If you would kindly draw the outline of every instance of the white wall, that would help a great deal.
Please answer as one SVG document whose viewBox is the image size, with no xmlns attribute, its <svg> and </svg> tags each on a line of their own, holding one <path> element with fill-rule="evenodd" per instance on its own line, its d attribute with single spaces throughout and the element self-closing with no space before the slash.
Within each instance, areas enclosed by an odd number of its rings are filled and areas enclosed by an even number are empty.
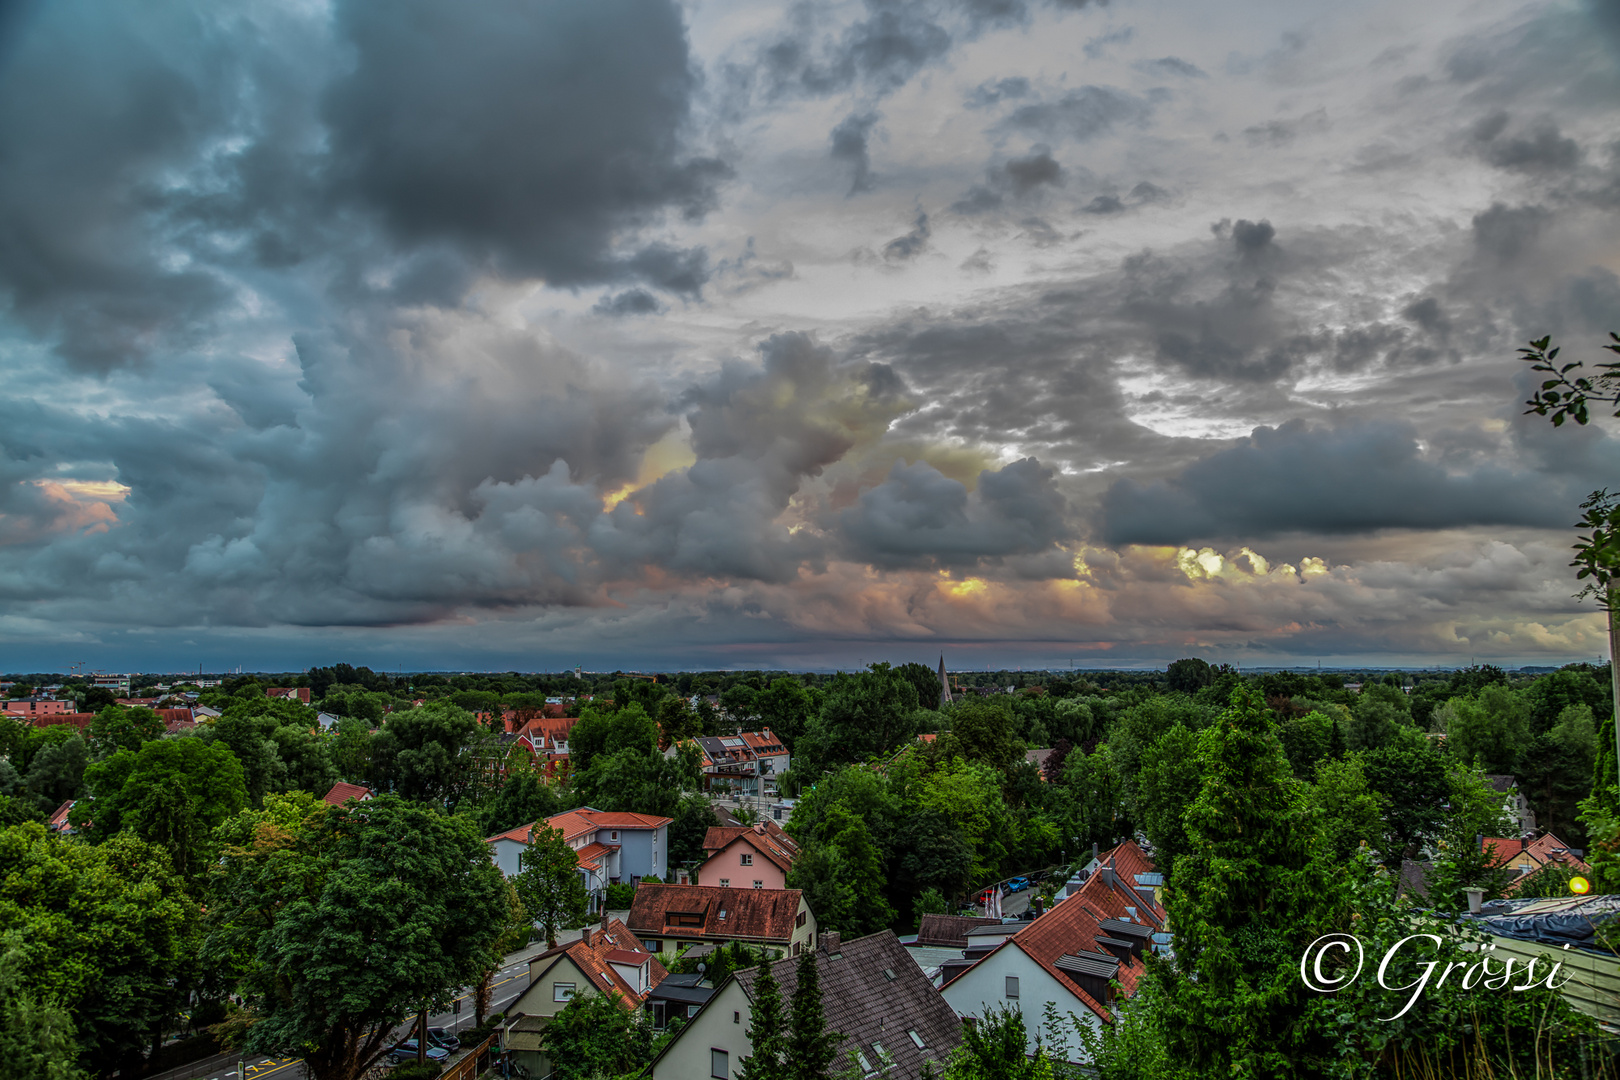
<svg viewBox="0 0 1620 1080">
<path fill-rule="evenodd" d="M 1046 1046 L 1048 1053 L 1077 1065 L 1090 1062 L 1067 1014 L 1075 1013 L 1094 1030 L 1100 1030 L 1103 1021 L 1065 986 L 1016 946 L 1009 944 L 981 961 L 943 989 L 942 996 L 960 1016 L 984 1017 L 996 1007 L 1015 1008 L 1023 1014 L 1026 1031 L 1028 1052 L 1033 1053 L 1040 1035 L 1045 1002 L 1054 1001 L 1061 1022 L 1062 1042 Z M 1010 975 L 1019 977 L 1019 999 L 1010 1001 L 1005 995 L 1005 978 Z"/>
<path fill-rule="evenodd" d="M 749 1024 L 749 1001 L 738 983 L 731 981 L 705 1005 L 698 1016 L 689 1021 L 652 1070 L 653 1080 L 706 1080 L 711 1077 L 711 1049 L 722 1049 L 728 1053 L 728 1080 L 736 1076 L 741 1060 L 753 1052 L 746 1035 Z"/>
</svg>

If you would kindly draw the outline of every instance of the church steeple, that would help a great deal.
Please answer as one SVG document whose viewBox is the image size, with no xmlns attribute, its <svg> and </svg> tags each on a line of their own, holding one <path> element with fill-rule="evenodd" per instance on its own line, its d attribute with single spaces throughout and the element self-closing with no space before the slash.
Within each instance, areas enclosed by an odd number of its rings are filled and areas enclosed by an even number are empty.
<svg viewBox="0 0 1620 1080">
<path fill-rule="evenodd" d="M 941 692 L 940 703 L 941 705 L 952 702 L 953 700 L 948 679 L 943 661 L 943 655 L 941 654 L 939 662 L 938 673 L 940 681 Z"/>
</svg>

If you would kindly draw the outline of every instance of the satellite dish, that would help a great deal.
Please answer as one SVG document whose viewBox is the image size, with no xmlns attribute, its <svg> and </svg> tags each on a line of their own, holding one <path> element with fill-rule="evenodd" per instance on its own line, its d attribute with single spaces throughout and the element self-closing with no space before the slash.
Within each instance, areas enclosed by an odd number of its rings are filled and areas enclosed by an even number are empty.
<svg viewBox="0 0 1620 1080">
<path fill-rule="evenodd" d="M 706 964 L 700 962 L 697 966 L 697 970 L 700 975 L 706 973 Z"/>
</svg>

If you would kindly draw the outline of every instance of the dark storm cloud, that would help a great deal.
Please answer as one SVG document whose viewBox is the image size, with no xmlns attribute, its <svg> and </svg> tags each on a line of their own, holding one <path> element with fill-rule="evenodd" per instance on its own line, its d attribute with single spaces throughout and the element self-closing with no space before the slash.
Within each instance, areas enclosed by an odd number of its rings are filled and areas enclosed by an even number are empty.
<svg viewBox="0 0 1620 1080">
<path fill-rule="evenodd" d="M 877 112 L 868 111 L 852 114 L 839 123 L 830 134 L 831 155 L 834 160 L 848 164 L 851 169 L 851 180 L 850 195 L 871 190 L 874 179 L 870 168 L 869 135 L 880 118 Z"/>
<path fill-rule="evenodd" d="M 1052 157 L 1047 147 L 1037 147 L 1029 156 L 1009 160 L 1003 168 L 1016 193 L 1023 194 L 1041 185 L 1061 186 L 1063 182 L 1063 172 L 1061 166 Z"/>
<path fill-rule="evenodd" d="M 1551 213 L 1543 207 L 1536 205 L 1509 207 L 1501 203 L 1495 203 L 1487 210 L 1473 216 L 1472 223 L 1474 239 L 1479 248 L 1503 260 L 1512 259 L 1525 252 L 1537 239 L 1552 217 Z"/>
<path fill-rule="evenodd" d="M 954 212 L 968 216 L 984 213 L 1001 208 L 1010 194 L 1014 199 L 1025 199 L 1044 187 L 1062 187 L 1066 181 L 1062 167 L 1051 155 L 1050 148 L 1038 143 L 1028 155 L 987 168 L 985 184 L 975 185 L 959 200 L 949 207 Z"/>
<path fill-rule="evenodd" d="M 1245 255 L 1255 254 L 1270 245 L 1275 236 L 1275 229 L 1268 220 L 1253 222 L 1240 218 L 1232 227 L 1232 239 L 1235 247 Z"/>
<path fill-rule="evenodd" d="M 913 259 L 926 250 L 932 232 L 927 214 L 919 208 L 911 230 L 905 234 L 890 241 L 883 248 L 883 258 L 892 261 L 904 261 Z"/>
<path fill-rule="evenodd" d="M 22 33 L 6 45 L 6 63 L 0 67 L 0 295 L 27 327 L 79 368 L 101 371 L 140 358 L 153 348 L 194 340 L 230 293 L 217 278 L 188 260 L 167 257 L 168 210 L 165 191 L 190 170 L 202 143 L 224 124 L 235 106 L 237 87 L 208 43 L 212 28 L 175 3 L 110 10 L 63 2 L 12 14 L 7 25 Z"/>
<path fill-rule="evenodd" d="M 715 159 L 687 157 L 680 139 L 695 82 L 679 7 L 667 0 L 565 0 L 539 5 L 465 8 L 438 0 L 404 0 L 397 4 L 343 3 L 337 10 L 338 25 L 354 49 L 354 69 L 331 86 L 323 106 L 331 135 L 331 168 L 339 193 L 380 215 L 401 243 L 447 240 L 509 272 L 537 275 L 562 285 L 635 277 L 675 291 L 694 292 L 704 278 L 700 254 L 648 249 L 628 258 L 614 258 L 606 251 L 616 231 L 653 222 L 668 209 L 695 219 L 712 207 L 727 167 Z"/>
<path fill-rule="evenodd" d="M 1056 99 L 1018 106 L 1001 123 L 1005 128 L 1038 134 L 1048 138 L 1066 138 L 1083 141 L 1107 132 L 1118 124 L 1144 121 L 1151 113 L 1153 107 L 1147 100 L 1123 90 L 1111 87 L 1089 85 L 1067 91 Z"/>
<path fill-rule="evenodd" d="M 821 34 L 801 10 L 794 27 L 761 50 L 758 64 L 768 96 L 799 94 L 821 96 L 841 92 L 860 82 L 881 93 L 898 88 L 925 66 L 947 54 L 953 41 L 949 32 L 918 7 L 891 0 L 866 0 L 866 17 L 835 35 Z"/>
<path fill-rule="evenodd" d="M 1029 457 L 997 470 L 980 472 L 974 493 L 925 462 L 896 463 L 884 482 L 862 493 L 855 505 L 840 512 L 832 526 L 839 537 L 845 557 L 887 568 L 961 568 L 1016 555 L 1033 555 L 1050 549 L 1069 536 L 1067 502 L 1053 484 L 1054 471 Z"/>
<path fill-rule="evenodd" d="M 1559 526 L 1570 516 L 1565 493 L 1542 477 L 1488 466 L 1457 476 L 1421 456 L 1413 430 L 1398 423 L 1373 423 L 1346 429 L 1320 429 L 1295 419 L 1275 429 L 1262 426 L 1235 447 L 1207 456 L 1169 479 L 1146 484 L 1125 479 L 1110 487 L 1102 501 L 1103 536 L 1112 544 L 1178 544 L 1215 539 L 1273 536 L 1282 533 L 1361 533 L 1390 528 L 1428 529 L 1478 525 Z"/>
<path fill-rule="evenodd" d="M 1477 122 L 1469 133 L 1486 161 L 1499 168 L 1528 172 L 1567 172 L 1580 162 L 1580 148 L 1574 139 L 1564 136 L 1556 122 L 1549 118 L 1541 118 L 1521 128 L 1510 131 L 1511 117 L 1506 111 L 1497 111 Z"/>
<path fill-rule="evenodd" d="M 632 289 L 616 294 L 603 296 L 593 308 L 595 312 L 613 317 L 654 314 L 663 311 L 663 306 L 652 294 L 643 289 Z"/>
<path fill-rule="evenodd" d="M 1117 196 L 1109 195 L 1100 195 L 1093 198 L 1087 205 L 1082 208 L 1082 212 L 1097 215 L 1107 215 L 1121 213 L 1125 210 L 1124 204 Z"/>
</svg>

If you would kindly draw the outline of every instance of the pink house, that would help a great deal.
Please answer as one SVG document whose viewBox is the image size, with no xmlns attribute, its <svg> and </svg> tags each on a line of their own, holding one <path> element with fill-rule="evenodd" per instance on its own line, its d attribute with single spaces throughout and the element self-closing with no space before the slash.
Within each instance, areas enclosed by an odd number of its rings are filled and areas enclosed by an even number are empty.
<svg viewBox="0 0 1620 1080">
<path fill-rule="evenodd" d="M 704 842 L 706 860 L 699 870 L 697 880 L 704 886 L 763 889 L 786 889 L 786 875 L 800 850 L 799 845 L 771 820 L 748 826 L 730 827 L 716 826 L 708 829 Z"/>
<path fill-rule="evenodd" d="M 60 700 L 45 698 L 23 698 L 4 701 L 4 711 L 13 715 L 29 717 L 37 716 L 69 714 L 75 711 L 76 703 L 71 700 Z"/>
</svg>

